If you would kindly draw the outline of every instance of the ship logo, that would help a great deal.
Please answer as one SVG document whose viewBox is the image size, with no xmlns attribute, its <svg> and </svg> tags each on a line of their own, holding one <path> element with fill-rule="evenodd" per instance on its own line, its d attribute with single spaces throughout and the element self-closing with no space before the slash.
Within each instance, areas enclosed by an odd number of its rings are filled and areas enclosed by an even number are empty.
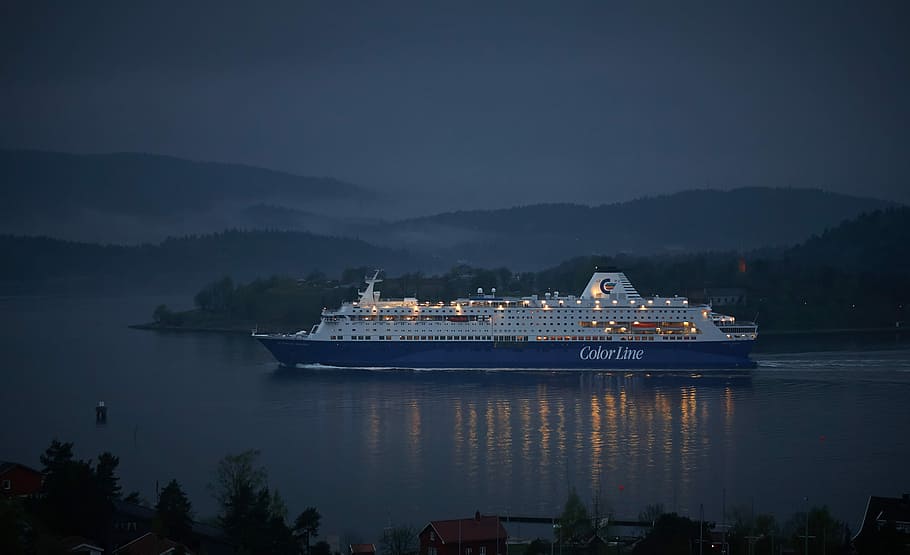
<svg viewBox="0 0 910 555">
<path fill-rule="evenodd" d="M 610 294 L 615 285 L 611 282 L 610 278 L 604 278 L 600 283 L 600 289 L 603 294 Z"/>
</svg>

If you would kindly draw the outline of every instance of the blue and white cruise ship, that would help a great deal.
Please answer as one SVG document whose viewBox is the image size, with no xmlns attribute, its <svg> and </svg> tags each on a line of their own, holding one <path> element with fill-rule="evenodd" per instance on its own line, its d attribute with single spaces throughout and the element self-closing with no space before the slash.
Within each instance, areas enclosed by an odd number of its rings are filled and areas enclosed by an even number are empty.
<svg viewBox="0 0 910 555">
<path fill-rule="evenodd" d="M 561 296 L 558 292 L 517 298 L 497 296 L 495 288 L 487 294 L 480 288 L 475 296 L 444 302 L 421 302 L 416 298 L 380 299 L 378 272 L 368 279 L 358 301 L 343 304 L 340 308 L 322 311 L 321 321 L 310 330 L 291 334 L 254 334 L 282 365 L 372 368 L 432 369 L 609 369 L 742 369 L 756 366 L 748 357 L 757 335 L 757 325 L 751 322 L 736 322 L 733 317 L 713 312 L 709 305 L 690 305 L 686 297 L 641 297 L 623 272 L 595 272 L 580 296 Z"/>
</svg>

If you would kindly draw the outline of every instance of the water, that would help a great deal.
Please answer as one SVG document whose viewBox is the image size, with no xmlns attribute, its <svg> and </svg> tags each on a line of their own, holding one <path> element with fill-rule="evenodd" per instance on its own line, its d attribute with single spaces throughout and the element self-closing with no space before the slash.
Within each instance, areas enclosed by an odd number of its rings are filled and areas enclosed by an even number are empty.
<svg viewBox="0 0 910 555">
<path fill-rule="evenodd" d="M 855 531 L 869 494 L 893 496 L 910 491 L 910 410 L 910 350 L 888 337 L 869 343 L 875 350 L 818 351 L 808 338 L 787 338 L 782 354 L 757 354 L 760 365 L 750 378 L 491 372 L 428 372 L 279 370 L 267 352 L 249 337 L 198 333 L 160 333 L 127 329 L 126 324 L 146 320 L 152 308 L 162 302 L 179 305 L 174 299 L 116 299 L 0 298 L 2 312 L 0 410 L 5 424 L 0 432 L 0 460 L 15 460 L 40 468 L 38 457 L 54 437 L 75 442 L 77 457 L 90 458 L 107 449 L 121 457 L 120 473 L 124 491 L 136 490 L 153 500 L 156 485 L 177 477 L 188 493 L 199 518 L 214 515 L 218 508 L 206 487 L 221 456 L 256 447 L 272 485 L 286 498 L 292 518 L 310 504 L 323 514 L 322 535 L 339 535 L 346 541 L 374 541 L 390 521 L 422 527 L 428 520 L 472 515 L 474 511 L 546 517 L 557 512 L 572 486 L 588 501 L 598 490 L 616 517 L 635 517 L 646 504 L 657 503 L 694 517 L 703 502 L 707 517 L 720 520 L 723 506 L 754 505 L 757 512 L 774 512 L 781 522 L 810 502 L 827 505 Z M 110 407 L 108 425 L 95 426 L 93 408 L 100 399 Z M 814 352 L 790 352 L 801 343 Z M 535 534 L 512 526 L 511 534 Z"/>
</svg>

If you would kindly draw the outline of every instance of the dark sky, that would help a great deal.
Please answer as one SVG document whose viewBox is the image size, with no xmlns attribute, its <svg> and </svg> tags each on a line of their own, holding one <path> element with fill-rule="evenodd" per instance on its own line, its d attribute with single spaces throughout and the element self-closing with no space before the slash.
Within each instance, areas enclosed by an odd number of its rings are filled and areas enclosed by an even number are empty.
<svg viewBox="0 0 910 555">
<path fill-rule="evenodd" d="M 468 3 L 464 2 L 265 2 L 222 2 L 114 2 L 4 3 L 0 15 L 0 147 L 89 152 L 136 151 L 256 165 L 310 175 L 332 176 L 368 186 L 438 195 L 440 207 L 564 200 L 592 204 L 696 187 L 726 188 L 755 185 L 814 187 L 910 202 L 910 2 L 625 2 Z"/>
</svg>

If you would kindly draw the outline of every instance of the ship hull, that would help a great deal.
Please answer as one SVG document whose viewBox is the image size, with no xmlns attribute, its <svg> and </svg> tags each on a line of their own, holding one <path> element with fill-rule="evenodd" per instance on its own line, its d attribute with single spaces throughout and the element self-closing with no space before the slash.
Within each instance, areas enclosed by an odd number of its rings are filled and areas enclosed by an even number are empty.
<svg viewBox="0 0 910 555">
<path fill-rule="evenodd" d="M 454 369 L 481 369 L 498 368 L 564 370 L 649 369 L 751 369 L 756 364 L 748 358 L 753 342 L 748 340 L 716 342 L 707 341 L 677 342 L 609 342 L 559 341 L 506 343 L 484 341 L 329 341 L 291 338 L 278 336 L 256 336 L 283 366 L 299 366 L 316 365 L 353 368 Z"/>
</svg>

